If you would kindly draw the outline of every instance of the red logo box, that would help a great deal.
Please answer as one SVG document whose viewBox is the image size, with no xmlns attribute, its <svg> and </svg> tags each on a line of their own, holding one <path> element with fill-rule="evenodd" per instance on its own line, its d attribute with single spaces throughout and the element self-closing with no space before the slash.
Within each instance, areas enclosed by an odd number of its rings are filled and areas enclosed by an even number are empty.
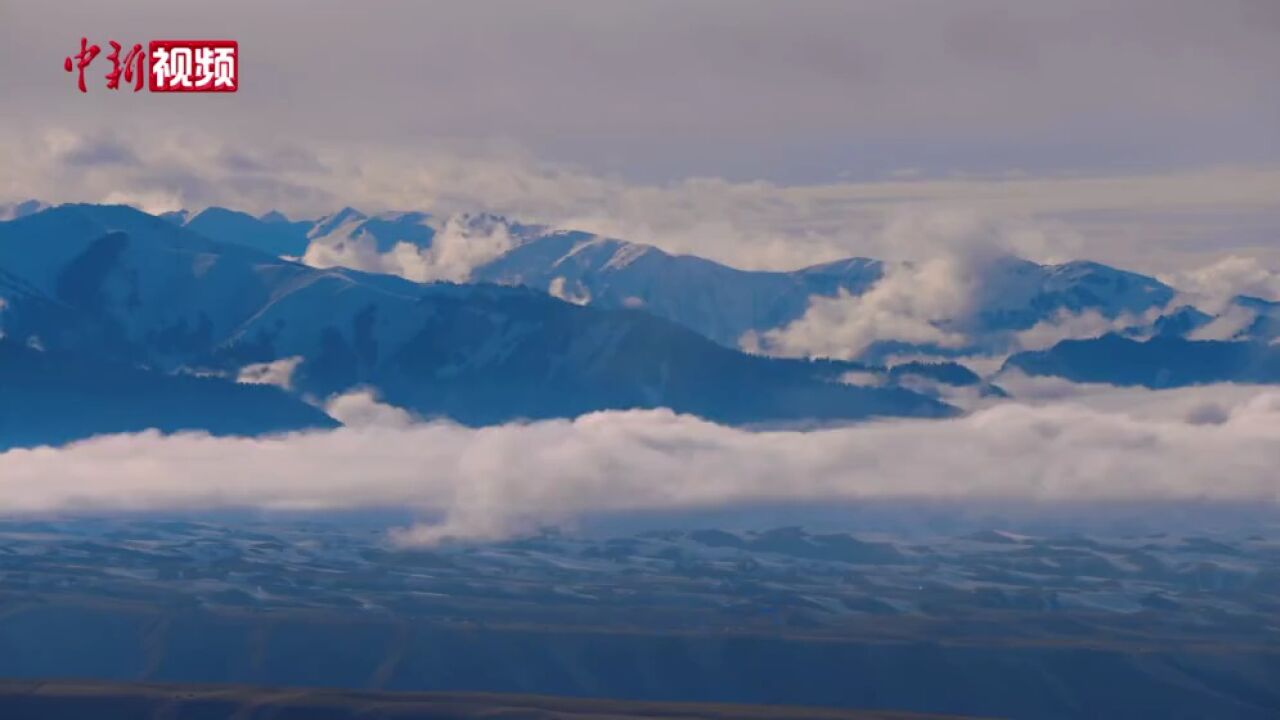
<svg viewBox="0 0 1280 720">
<path fill-rule="evenodd" d="M 150 42 L 148 51 L 149 69 L 149 89 L 153 92 L 236 92 L 238 88 L 238 42 L 228 40 L 158 40 Z"/>
</svg>

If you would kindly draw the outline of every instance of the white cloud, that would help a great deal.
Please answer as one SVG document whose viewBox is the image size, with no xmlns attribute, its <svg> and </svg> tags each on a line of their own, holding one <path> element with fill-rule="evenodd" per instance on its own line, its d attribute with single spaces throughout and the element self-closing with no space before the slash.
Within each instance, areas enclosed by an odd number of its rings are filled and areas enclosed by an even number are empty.
<svg viewBox="0 0 1280 720">
<path fill-rule="evenodd" d="M 100 202 L 106 204 L 130 205 L 151 214 L 160 214 L 183 209 L 183 199 L 178 195 L 171 192 L 148 190 L 149 191 L 113 190 L 102 196 Z"/>
<path fill-rule="evenodd" d="M 1044 262 L 1084 257 L 1151 272 L 1185 268 L 1202 261 L 1200 253 L 1230 250 L 1262 259 L 1269 246 L 1258 239 L 1280 231 L 1274 200 L 1280 193 L 1280 168 L 1208 167 L 1146 175 L 1004 178 L 964 177 L 794 185 L 698 178 L 659 184 L 631 181 L 536 159 L 507 147 L 481 148 L 424 143 L 408 151 L 375 145 L 310 143 L 303 148 L 263 139 L 225 139 L 197 132 L 158 129 L 128 148 L 138 161 L 128 166 L 67 166 L 57 143 L 43 142 L 39 133 L 0 134 L 0 150 L 8 172 L 0 178 L 0 199 L 34 196 L 55 202 L 119 200 L 155 210 L 223 205 L 255 213 L 279 208 L 292 217 L 317 217 L 349 204 L 366 210 L 419 209 L 446 215 L 487 210 L 518 219 L 651 244 L 673 253 L 692 253 L 747 269 L 790 269 L 853 255 L 921 260 L 940 245 L 967 242 L 962 234 L 921 242 L 931 224 L 957 222 L 957 215 L 998 219 L 1012 251 Z M 497 246 L 472 241 L 425 254 L 410 245 L 387 258 L 345 257 L 344 265 L 387 268 L 418 277 L 457 278 Z M 264 170 L 247 175 L 219 160 L 232 151 L 262 159 Z"/>
<path fill-rule="evenodd" d="M 1164 308 L 1157 308 L 1141 315 L 1125 313 L 1109 319 L 1093 309 L 1078 312 L 1062 309 L 1051 318 L 1039 322 L 1030 328 L 1016 334 L 1014 341 L 1018 350 L 1033 351 L 1049 348 L 1064 340 L 1096 338 L 1106 334 L 1133 328 L 1146 328 L 1159 317 Z"/>
<path fill-rule="evenodd" d="M 970 341 L 964 330 L 967 320 L 991 292 L 987 285 L 987 268 L 1020 244 L 1023 251 L 1031 250 L 1017 227 L 1000 227 L 973 213 L 952 210 L 938 213 L 902 213 L 883 232 L 884 244 L 910 256 L 926 256 L 926 261 L 888 264 L 882 277 L 868 290 L 858 296 L 842 290 L 835 296 L 812 296 L 804 316 L 785 326 L 760 333 L 748 333 L 740 342 L 745 349 L 787 356 L 856 358 L 874 342 L 889 340 L 960 348 Z"/>
<path fill-rule="evenodd" d="M 264 363 L 257 363 L 244 366 L 237 375 L 236 382 L 250 384 L 265 384 L 277 386 L 287 390 L 292 388 L 292 375 L 303 360 L 300 356 L 295 356 Z"/>
<path fill-rule="evenodd" d="M 1192 294 L 1204 296 L 1213 305 L 1220 307 L 1236 295 L 1247 295 L 1273 301 L 1280 301 L 1280 273 L 1267 268 L 1258 258 L 1231 254 L 1207 265 L 1168 275 L 1162 278 L 1166 283 Z"/>
<path fill-rule="evenodd" d="M 873 372 L 859 371 L 849 371 L 844 373 L 839 377 L 839 381 L 845 384 L 862 387 L 877 387 L 885 384 L 885 379 L 882 375 Z"/>
<path fill-rule="evenodd" d="M 1256 314 L 1253 310 L 1233 304 L 1207 324 L 1192 331 L 1187 337 L 1194 340 L 1230 340 L 1250 326 L 1256 320 Z"/>
<path fill-rule="evenodd" d="M 1069 380 L 1055 376 L 1028 375 L 1015 367 L 998 373 L 993 380 L 1020 402 L 1027 403 L 1039 403 L 1088 398 L 1110 393 L 1122 394 L 1128 392 L 1111 385 L 1098 383 L 1075 383 Z"/>
<path fill-rule="evenodd" d="M 474 269 L 502 255 L 515 245 L 504 223 L 474 223 L 464 216 L 453 216 L 439 224 L 429 247 L 421 247 L 409 242 L 397 242 L 389 251 L 379 252 L 376 239 L 357 229 L 358 220 L 347 223 L 325 236 L 312 239 L 302 259 L 304 263 L 318 268 L 345 267 L 371 272 L 397 275 L 418 282 L 445 281 L 466 282 Z"/>
<path fill-rule="evenodd" d="M 405 429 L 414 425 L 418 420 L 413 414 L 403 409 L 381 402 L 373 389 L 362 389 L 348 392 L 329 399 L 324 408 L 327 414 L 345 426 L 356 428 L 380 428 Z"/>
<path fill-rule="evenodd" d="M 920 266 L 889 271 L 872 289 L 861 295 L 853 295 L 842 289 L 835 297 L 813 296 L 803 317 L 783 327 L 759 333 L 749 332 L 742 339 L 742 348 L 782 356 L 819 357 L 846 359 L 856 358 L 873 343 L 880 340 L 895 340 L 920 344 L 935 344 L 945 347 L 960 347 L 968 341 L 963 334 L 941 330 L 935 323 L 957 307 L 968 303 L 967 287 L 946 282 L 953 275 L 941 265 L 946 261 L 929 261 Z"/>
<path fill-rule="evenodd" d="M 566 279 L 561 276 L 557 276 L 550 281 L 548 289 L 548 294 L 564 301 L 580 305 L 585 305 L 591 302 L 591 295 L 588 288 L 579 286 L 576 290 L 571 291 L 566 289 Z M 627 298 L 628 302 L 634 298 Z M 628 308 L 633 305 L 627 304 Z"/>
<path fill-rule="evenodd" d="M 426 543 L 444 537 L 493 538 L 598 512 L 683 509 L 744 503 L 906 499 L 966 501 L 1002 500 L 1022 503 L 1212 501 L 1276 504 L 1280 499 L 1280 393 L 1273 389 L 1204 387 L 1190 390 L 1026 404 L 1004 403 L 961 418 L 939 421 L 886 421 L 826 430 L 748 432 L 661 410 L 596 413 L 577 418 L 472 429 L 448 423 L 383 423 L 258 439 L 148 433 L 94 438 L 60 449 L 13 450 L 0 455 L 0 505 L 9 513 L 247 507 L 298 510 L 388 506 L 417 508 L 444 521 L 410 530 L 401 540 Z M 352 397 L 343 401 L 371 408 L 372 397 Z"/>
</svg>

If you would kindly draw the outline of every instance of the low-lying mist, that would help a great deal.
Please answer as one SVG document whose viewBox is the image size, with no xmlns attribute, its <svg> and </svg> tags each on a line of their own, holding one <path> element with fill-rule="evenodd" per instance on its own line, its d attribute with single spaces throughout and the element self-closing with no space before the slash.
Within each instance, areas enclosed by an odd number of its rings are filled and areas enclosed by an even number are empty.
<svg viewBox="0 0 1280 720">
<path fill-rule="evenodd" d="M 880 503 L 963 506 L 1093 513 L 1105 508 L 1218 507 L 1277 508 L 1280 495 L 1280 390 L 1214 385 L 1166 392 L 1124 391 L 1099 402 L 1087 394 L 1031 404 L 1004 402 L 955 419 L 880 421 L 845 427 L 804 431 L 747 431 L 660 409 L 594 413 L 571 420 L 553 420 L 477 428 L 417 419 L 362 392 L 335 398 L 327 407 L 345 428 L 261 438 L 220 438 L 194 433 L 101 436 L 64 447 L 13 450 L 0 455 L 0 506 L 6 515 L 214 510 L 317 511 L 406 508 L 423 520 L 393 535 L 403 544 L 430 544 L 446 539 L 489 540 L 591 517 L 715 512 L 730 507 L 779 508 L 779 517 L 793 522 L 802 509 Z"/>
</svg>

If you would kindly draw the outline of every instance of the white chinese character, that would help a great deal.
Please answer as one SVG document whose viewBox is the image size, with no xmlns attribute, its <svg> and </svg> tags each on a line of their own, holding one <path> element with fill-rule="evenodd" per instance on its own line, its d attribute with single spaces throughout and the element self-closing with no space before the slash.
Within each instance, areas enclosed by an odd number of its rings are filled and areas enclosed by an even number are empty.
<svg viewBox="0 0 1280 720">
<path fill-rule="evenodd" d="M 215 54 L 214 63 L 214 87 L 236 87 L 235 48 L 227 47 L 219 47 L 214 49 Z"/>
<path fill-rule="evenodd" d="M 156 48 L 151 67 L 151 71 L 159 87 L 191 87 L 191 75 L 193 66 L 191 48 Z"/>
<path fill-rule="evenodd" d="M 194 85 L 197 88 L 206 88 L 214 81 L 214 52 L 212 48 L 208 47 L 199 47 L 195 49 L 194 60 L 194 75 L 196 79 Z"/>
</svg>

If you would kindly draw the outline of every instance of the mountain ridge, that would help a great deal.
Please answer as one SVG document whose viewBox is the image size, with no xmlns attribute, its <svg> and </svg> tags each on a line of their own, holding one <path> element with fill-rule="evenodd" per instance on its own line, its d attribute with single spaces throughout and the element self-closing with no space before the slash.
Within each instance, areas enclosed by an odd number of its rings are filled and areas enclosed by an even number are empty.
<svg viewBox="0 0 1280 720">
<path fill-rule="evenodd" d="M 122 206 L 70 205 L 0 224 L 0 268 L 7 290 L 3 324 L 17 342 L 36 343 L 47 350 L 135 365 L 170 374 L 198 368 L 232 376 L 245 365 L 302 357 L 291 379 L 294 396 L 324 398 L 359 387 L 372 387 L 387 401 L 427 417 L 440 416 L 479 425 L 515 420 L 572 416 L 595 410 L 664 407 L 732 424 L 853 420 L 885 415 L 944 416 L 955 411 L 937 400 L 897 387 L 861 388 L 838 383 L 840 369 L 857 367 L 752 356 L 714 343 L 691 330 L 639 310 L 581 307 L 528 288 L 482 284 L 416 283 L 402 278 L 339 269 L 317 270 L 253 248 L 217 242 L 162 219 Z"/>
<path fill-rule="evenodd" d="M 601 306 L 639 308 L 691 328 L 722 345 L 738 347 L 746 335 L 780 329 L 804 316 L 814 298 L 863 294 L 884 277 L 888 263 L 866 257 L 850 257 L 789 270 L 745 270 L 695 255 L 669 253 L 657 247 L 580 231 L 523 224 L 488 214 L 439 217 L 414 211 L 368 215 L 349 207 L 310 223 L 308 250 L 337 250 L 351 254 L 345 258 L 325 253 L 326 263 L 365 262 L 405 245 L 412 254 L 433 248 L 439 228 L 458 219 L 480 235 L 500 231 L 507 242 L 496 255 L 469 268 L 468 281 L 528 286 L 571 302 Z M 1154 278 L 1083 259 L 1055 265 L 1041 265 L 1011 256 L 990 264 L 977 311 L 962 324 L 977 336 L 976 348 L 990 353 L 1008 345 L 1013 334 L 1066 313 L 1095 312 L 1108 319 L 1143 314 L 1170 304 L 1177 291 Z M 218 235 L 222 241 L 258 243 L 256 233 Z"/>
</svg>

